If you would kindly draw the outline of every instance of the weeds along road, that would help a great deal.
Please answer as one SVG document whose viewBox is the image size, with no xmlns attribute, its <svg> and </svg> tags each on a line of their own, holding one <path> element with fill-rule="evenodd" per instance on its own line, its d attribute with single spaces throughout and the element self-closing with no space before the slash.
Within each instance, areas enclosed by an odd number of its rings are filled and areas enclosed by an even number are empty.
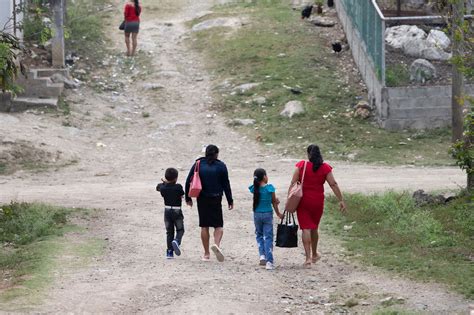
<svg viewBox="0 0 474 315">
<path fill-rule="evenodd" d="M 96 93 L 87 86 L 66 96 L 72 106 L 71 127 L 64 126 L 61 117 L 27 114 L 1 117 L 0 132 L 16 140 L 27 140 L 52 151 L 59 150 L 65 160 L 78 160 L 70 166 L 52 171 L 32 174 L 19 172 L 14 175 L 0 177 L 0 203 L 12 200 L 48 202 L 54 204 L 104 209 L 98 219 L 89 223 L 88 234 L 108 241 L 104 254 L 90 265 L 58 274 L 41 304 L 33 304 L 26 298 L 0 308 L 52 313 L 268 313 L 337 312 L 345 308 L 343 304 L 357 293 L 366 303 L 350 310 L 366 313 L 380 307 L 380 300 L 387 296 L 401 297 L 404 301 L 401 307 L 437 313 L 466 310 L 469 302 L 437 285 L 417 283 L 352 263 L 345 256 L 344 251 L 330 235 L 322 235 L 323 260 L 311 270 L 302 270 L 303 249 L 289 250 L 275 249 L 277 270 L 268 272 L 258 266 L 251 211 L 251 195 L 246 191 L 256 166 L 266 168 L 279 196 L 283 197 L 295 162 L 260 146 L 227 127 L 224 118 L 208 108 L 213 103 L 211 78 L 205 71 L 199 56 L 187 47 L 188 30 L 184 23 L 210 9 L 215 1 L 162 1 L 160 6 L 153 0 L 144 1 L 144 14 L 139 40 L 142 53 L 133 61 L 120 56 L 107 57 L 112 71 L 101 76 L 117 75 L 115 80 L 125 85 L 119 93 Z M 221 159 L 227 163 L 235 196 L 236 210 L 225 212 L 225 230 L 223 245 L 226 262 L 200 262 L 201 249 L 196 209 L 184 209 L 186 234 L 183 241 L 183 256 L 173 261 L 165 261 L 165 231 L 163 225 L 162 200 L 154 190 L 166 167 L 174 166 L 181 170 L 179 182 L 183 181 L 194 159 L 201 155 L 203 144 L 215 143 L 221 148 Z M 335 173 L 344 191 L 369 193 L 389 189 L 403 190 L 426 189 L 454 189 L 465 183 L 463 174 L 455 168 L 435 168 L 383 167 L 335 162 Z M 122 13 L 118 12 L 110 27 L 110 33 L 116 48 L 123 51 L 122 34 L 115 32 Z M 160 91 L 146 89 L 148 83 L 160 84 Z M 75 257 L 58 257 L 67 260 Z"/>
</svg>

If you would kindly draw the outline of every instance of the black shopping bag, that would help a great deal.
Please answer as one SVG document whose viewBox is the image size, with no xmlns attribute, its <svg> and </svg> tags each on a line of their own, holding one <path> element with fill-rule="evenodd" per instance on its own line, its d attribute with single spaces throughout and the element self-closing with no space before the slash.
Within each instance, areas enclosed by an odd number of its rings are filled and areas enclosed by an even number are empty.
<svg viewBox="0 0 474 315">
<path fill-rule="evenodd" d="M 281 221 L 277 228 L 276 245 L 278 247 L 289 248 L 293 248 L 298 247 L 298 226 L 296 223 L 293 212 L 291 214 L 285 210 L 284 217 Z M 284 223 L 284 219 L 286 219 Z"/>
</svg>

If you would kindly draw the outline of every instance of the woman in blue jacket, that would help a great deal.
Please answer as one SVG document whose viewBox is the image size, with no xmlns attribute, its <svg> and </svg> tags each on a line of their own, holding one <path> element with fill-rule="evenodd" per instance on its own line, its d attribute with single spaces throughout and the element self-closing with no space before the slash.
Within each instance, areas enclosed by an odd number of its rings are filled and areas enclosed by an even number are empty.
<svg viewBox="0 0 474 315">
<path fill-rule="evenodd" d="M 223 262 L 224 256 L 220 248 L 220 245 L 223 234 L 223 222 L 222 199 L 224 193 L 227 200 L 229 210 L 233 210 L 233 200 L 227 167 L 222 161 L 218 160 L 219 148 L 214 145 L 209 145 L 206 149 L 205 157 L 201 158 L 196 161 L 200 161 L 199 174 L 202 186 L 202 190 L 197 199 L 197 204 L 199 216 L 199 225 L 201 228 L 201 238 L 204 250 L 203 261 L 210 261 L 210 249 L 214 252 L 218 261 Z M 192 200 L 189 196 L 190 183 L 192 179 L 196 165 L 194 162 L 187 178 L 185 186 L 185 194 L 186 202 L 189 206 L 193 206 Z M 214 244 L 209 248 L 210 238 L 209 227 L 214 227 Z"/>
</svg>

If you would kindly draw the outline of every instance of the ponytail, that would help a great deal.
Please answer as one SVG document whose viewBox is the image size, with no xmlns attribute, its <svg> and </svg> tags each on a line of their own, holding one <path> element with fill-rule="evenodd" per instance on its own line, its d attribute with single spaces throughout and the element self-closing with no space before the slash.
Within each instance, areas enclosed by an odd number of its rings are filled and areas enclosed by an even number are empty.
<svg viewBox="0 0 474 315">
<path fill-rule="evenodd" d="M 207 159 L 208 164 L 212 164 L 217 160 L 219 152 L 219 148 L 216 146 L 211 144 L 206 147 L 205 155 L 206 161 Z"/>
<path fill-rule="evenodd" d="M 308 146 L 307 150 L 309 161 L 313 163 L 313 172 L 315 172 L 320 168 L 324 161 L 320 151 L 320 149 L 317 145 L 313 145 L 313 144 L 309 146 Z"/>
<path fill-rule="evenodd" d="M 136 15 L 139 16 L 140 16 L 141 12 L 141 9 L 139 4 L 139 0 L 134 0 L 135 10 Z"/>
<path fill-rule="evenodd" d="M 260 194 L 260 185 L 266 175 L 266 171 L 261 168 L 259 168 L 254 171 L 254 175 L 253 188 L 254 188 L 253 195 L 253 210 L 255 213 L 255 211 L 259 204 Z"/>
</svg>

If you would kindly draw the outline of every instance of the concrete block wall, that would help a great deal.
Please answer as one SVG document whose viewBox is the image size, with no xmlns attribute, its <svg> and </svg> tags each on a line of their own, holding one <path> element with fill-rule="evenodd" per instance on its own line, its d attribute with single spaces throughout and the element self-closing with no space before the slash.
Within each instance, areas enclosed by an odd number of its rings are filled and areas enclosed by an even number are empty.
<svg viewBox="0 0 474 315">
<path fill-rule="evenodd" d="M 382 127 L 391 130 L 414 129 L 426 129 L 451 126 L 451 86 L 416 86 L 414 87 L 388 87 L 384 88 L 382 93 L 383 107 L 388 108 L 387 118 L 381 122 Z M 474 97 L 474 85 L 465 85 L 465 93 Z"/>
</svg>

